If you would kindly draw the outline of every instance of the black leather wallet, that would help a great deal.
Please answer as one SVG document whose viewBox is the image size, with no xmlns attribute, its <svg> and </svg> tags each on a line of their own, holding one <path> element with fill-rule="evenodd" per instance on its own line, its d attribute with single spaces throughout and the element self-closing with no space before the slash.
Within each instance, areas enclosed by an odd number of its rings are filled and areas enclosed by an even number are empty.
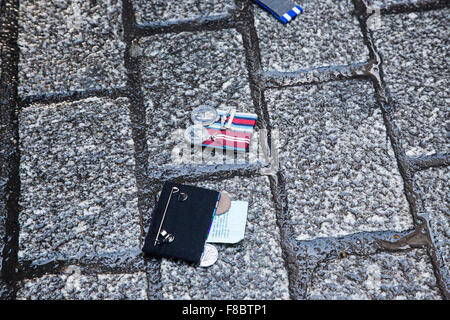
<svg viewBox="0 0 450 320">
<path fill-rule="evenodd" d="M 153 212 L 148 232 L 142 250 L 149 255 L 182 259 L 197 264 L 199 264 L 220 196 L 220 192 L 202 188 L 169 182 L 165 182 L 156 207 Z"/>
</svg>

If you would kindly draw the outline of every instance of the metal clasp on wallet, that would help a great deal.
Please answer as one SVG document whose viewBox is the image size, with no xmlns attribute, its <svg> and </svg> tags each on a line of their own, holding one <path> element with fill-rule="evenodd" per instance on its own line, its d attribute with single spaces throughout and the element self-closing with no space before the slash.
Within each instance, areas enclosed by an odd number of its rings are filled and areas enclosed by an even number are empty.
<svg viewBox="0 0 450 320">
<path fill-rule="evenodd" d="M 177 187 L 172 187 L 171 192 L 168 199 L 163 215 L 154 243 L 154 247 L 158 242 L 159 244 L 159 239 L 158 241 L 159 236 L 163 237 L 164 241 L 165 242 L 170 243 L 174 241 L 175 237 L 162 228 L 167 211 L 173 194 L 179 192 L 179 188 Z M 181 192 L 178 196 L 178 201 L 184 202 L 183 201 L 187 200 L 188 196 L 186 193 Z"/>
<path fill-rule="evenodd" d="M 162 230 L 162 228 L 167 211 L 168 208 L 173 194 L 179 192 L 179 188 L 175 187 L 172 187 L 166 206 L 164 211 L 160 225 L 154 241 L 154 247 L 158 243 L 158 239 L 160 235 L 168 242 L 173 242 L 174 238 L 174 236 L 170 234 L 165 230 Z"/>
</svg>

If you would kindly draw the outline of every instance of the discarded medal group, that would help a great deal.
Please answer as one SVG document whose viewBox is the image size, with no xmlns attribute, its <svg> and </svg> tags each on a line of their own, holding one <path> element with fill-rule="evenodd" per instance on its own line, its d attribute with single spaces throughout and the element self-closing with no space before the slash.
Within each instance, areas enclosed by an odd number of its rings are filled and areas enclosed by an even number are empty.
<svg viewBox="0 0 450 320">
<path fill-rule="evenodd" d="M 188 127 L 185 131 L 184 137 L 187 142 L 199 146 L 225 150 L 230 150 L 236 152 L 247 152 L 257 119 L 257 115 L 252 113 L 239 112 L 234 108 L 229 107 L 225 109 L 216 109 L 207 105 L 201 106 L 194 109 L 191 114 L 191 119 L 194 124 Z"/>
<path fill-rule="evenodd" d="M 218 191 L 166 181 L 163 186 L 156 206 L 152 214 L 151 223 L 142 250 L 149 255 L 181 259 L 203 267 L 211 266 L 217 261 L 219 254 L 218 249 L 210 243 L 236 243 L 244 239 L 248 205 L 247 201 L 232 201 L 227 191 Z M 225 110 L 217 110 L 209 106 L 201 106 L 194 109 L 191 114 L 191 119 L 194 123 L 193 130 L 186 130 L 185 139 L 192 143 L 222 149 L 230 149 L 236 151 L 247 150 L 257 118 L 256 114 L 238 112 L 233 107 Z"/>
</svg>

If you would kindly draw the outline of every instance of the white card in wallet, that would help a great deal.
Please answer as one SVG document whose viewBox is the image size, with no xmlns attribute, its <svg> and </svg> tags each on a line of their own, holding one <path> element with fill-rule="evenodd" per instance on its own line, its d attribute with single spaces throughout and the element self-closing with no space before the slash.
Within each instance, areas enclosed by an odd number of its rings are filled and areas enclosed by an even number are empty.
<svg viewBox="0 0 450 320">
<path fill-rule="evenodd" d="M 206 242 L 213 243 L 236 243 L 244 239 L 245 229 L 247 220 L 248 202 L 246 201 L 232 201 L 229 209 L 226 213 L 219 215 L 215 215 L 212 224 L 211 229 L 207 238 Z"/>
</svg>

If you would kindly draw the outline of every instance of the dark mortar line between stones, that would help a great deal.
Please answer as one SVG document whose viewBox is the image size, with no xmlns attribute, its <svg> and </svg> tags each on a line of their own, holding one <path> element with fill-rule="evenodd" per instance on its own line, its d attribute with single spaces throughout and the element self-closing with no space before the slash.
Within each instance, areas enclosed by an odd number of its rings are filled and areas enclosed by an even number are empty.
<svg viewBox="0 0 450 320">
<path fill-rule="evenodd" d="M 245 21 L 246 15 L 244 11 L 242 11 L 243 5 L 248 7 L 248 3 L 246 3 L 241 0 L 235 0 L 236 8 L 228 11 L 228 13 L 221 14 L 210 16 L 203 16 L 195 18 L 164 21 L 163 22 L 143 23 L 138 24 L 134 20 L 133 32 L 132 36 L 137 39 L 144 37 L 152 36 L 158 34 L 163 34 L 187 32 L 208 31 L 215 31 L 236 28 Z"/>
<path fill-rule="evenodd" d="M 278 227 L 280 231 L 280 245 L 282 249 L 282 253 L 284 262 L 284 267 L 288 274 L 288 289 L 290 298 L 294 300 L 299 299 L 298 291 L 303 285 L 301 276 L 299 272 L 297 257 L 295 253 L 295 234 L 293 230 L 293 226 L 289 223 L 289 213 L 287 196 L 286 191 L 286 186 L 283 173 L 279 169 L 275 176 L 269 176 L 270 181 L 270 185 L 273 201 L 275 203 L 276 221 Z"/>
<path fill-rule="evenodd" d="M 308 291 L 308 287 L 311 281 L 307 279 L 313 279 L 315 272 L 320 264 L 331 262 L 331 261 L 345 259 L 352 256 L 361 257 L 370 257 L 382 253 L 395 253 L 402 254 L 414 250 L 429 250 L 429 246 L 427 246 L 427 240 L 428 234 L 420 229 L 415 228 L 408 230 L 399 232 L 394 230 L 372 231 L 365 231 L 337 237 L 327 237 L 298 241 L 296 255 L 301 259 L 312 256 L 311 260 L 316 266 L 307 275 L 303 272 L 300 278 L 304 281 L 298 286 L 302 289 L 297 291 L 297 298 L 301 299 L 305 299 Z M 328 246 L 328 251 L 318 253 L 314 252 L 314 247 L 327 248 Z M 383 239 L 390 239 L 395 238 L 401 239 L 397 242 L 393 242 Z M 311 247 L 311 253 L 307 250 Z M 426 226 L 421 227 L 426 229 Z"/>
<path fill-rule="evenodd" d="M 399 130 L 396 126 L 392 118 L 392 100 L 383 79 L 382 62 L 382 58 L 376 49 L 373 41 L 371 32 L 367 27 L 366 20 L 368 16 L 362 0 L 353 0 L 355 7 L 357 18 L 358 18 L 365 42 L 368 48 L 373 65 L 371 72 L 373 76 L 370 77 L 374 86 L 375 93 L 375 97 L 381 109 L 386 130 L 387 135 L 389 138 L 396 157 L 399 171 L 404 181 L 404 190 L 410 206 L 410 210 L 415 226 L 418 214 L 417 211 L 416 196 L 412 187 L 412 177 L 409 162 L 401 142 L 401 134 Z"/>
<path fill-rule="evenodd" d="M 349 257 L 361 257 L 368 258 L 381 253 L 385 252 L 398 253 L 403 253 L 419 249 L 417 248 L 409 248 L 395 251 L 391 250 L 384 250 L 380 248 L 376 248 L 374 252 L 366 254 L 354 252 L 348 253 L 346 251 L 344 256 L 342 251 L 338 257 L 335 252 L 328 253 L 321 259 L 314 261 L 314 267 L 311 271 L 307 276 L 303 275 L 303 278 L 307 278 L 304 280 L 309 280 L 304 283 L 304 291 L 302 295 L 301 294 L 301 299 L 307 299 L 308 289 L 316 282 L 314 275 L 320 269 L 326 268 L 331 262 L 338 260 L 346 259 Z M 374 297 L 370 296 L 369 299 L 374 300 Z"/>
<path fill-rule="evenodd" d="M 258 118 L 257 125 L 258 128 L 268 130 L 268 146 L 270 147 L 271 127 L 270 117 L 264 95 L 264 90 L 265 84 L 262 75 L 262 67 L 258 36 L 254 25 L 253 6 L 247 1 L 235 0 L 236 6 L 240 9 L 242 21 L 236 26 L 236 30 L 241 34 L 245 53 L 245 59 L 247 68 L 248 80 L 251 98 Z"/>
<path fill-rule="evenodd" d="M 126 87 L 118 87 L 116 88 L 94 89 L 88 90 L 70 91 L 58 92 L 54 92 L 43 94 L 32 95 L 23 97 L 20 101 L 21 106 L 21 110 L 28 107 L 33 104 L 41 104 L 48 105 L 56 103 L 67 102 L 71 102 L 94 97 L 104 98 L 104 97 L 113 99 L 121 97 L 126 97 L 129 89 Z"/>
<path fill-rule="evenodd" d="M 0 13 L 0 28 L 2 31 L 0 35 L 0 39 L 3 49 L 0 53 L 2 62 L 0 83 L 2 83 L 0 90 L 0 121 L 4 121 L 8 131 L 4 130 L 9 138 L 5 149 L 6 162 L 4 168 L 0 171 L 8 176 L 6 187 L 6 215 L 4 245 L 2 255 L 2 262 L 1 277 L 6 284 L 9 290 L 9 299 L 15 299 L 18 290 L 16 281 L 18 265 L 19 235 L 19 222 L 18 222 L 20 207 L 19 208 L 20 187 L 21 183 L 19 173 L 20 161 L 18 107 L 18 73 L 19 51 L 17 42 L 18 36 L 18 14 L 19 0 L 6 0 L 1 2 Z"/>
<path fill-rule="evenodd" d="M 124 39 L 126 46 L 124 57 L 124 62 L 127 73 L 127 86 L 129 89 L 129 109 L 132 127 L 132 137 L 134 142 L 135 154 L 135 174 L 138 192 L 138 208 L 139 214 L 140 234 L 139 238 L 140 242 L 144 239 L 144 212 L 148 212 L 150 208 L 151 198 L 148 194 L 148 190 L 152 190 L 149 186 L 147 177 L 149 153 L 147 142 L 147 132 L 146 111 L 141 84 L 142 84 L 140 65 L 140 60 L 134 57 L 130 54 L 133 43 L 136 23 L 135 14 L 131 0 L 122 0 L 122 19 Z M 158 298 L 162 297 L 162 291 L 154 292 L 149 284 L 147 290 L 147 298 Z M 161 264 L 158 260 L 157 265 L 154 269 L 157 273 L 156 278 L 161 282 Z M 148 284 L 151 282 L 148 274 L 146 274 Z"/>
<path fill-rule="evenodd" d="M 68 274 L 64 270 L 70 267 L 74 266 L 78 267 L 82 270 L 81 274 L 87 275 L 106 274 L 127 274 L 131 273 L 144 272 L 148 271 L 145 267 L 143 268 L 133 265 L 133 262 L 139 262 L 142 258 L 142 254 L 131 258 L 133 261 L 123 264 L 123 263 L 118 266 L 110 262 L 108 258 L 98 257 L 100 258 L 89 259 L 84 261 L 79 258 L 58 259 L 40 264 L 35 264 L 34 261 L 28 260 L 22 261 L 22 266 L 17 275 L 17 281 L 21 281 L 29 279 L 38 278 L 48 274 L 51 275 L 57 275 Z"/>
<path fill-rule="evenodd" d="M 268 130 L 266 145 L 269 150 L 265 151 L 270 154 L 272 130 L 270 116 L 264 94 L 265 84 L 261 59 L 261 54 L 258 36 L 254 24 L 253 6 L 247 1 L 235 0 L 236 6 L 241 9 L 242 17 L 242 23 L 238 25 L 236 29 L 241 33 L 244 45 L 250 90 L 255 110 L 258 116 L 259 123 L 258 127 Z M 295 279 L 298 279 L 298 275 L 289 267 L 294 258 L 289 243 L 289 233 L 285 227 L 282 211 L 282 205 L 280 205 L 278 190 L 279 177 L 269 176 L 269 182 L 273 200 L 275 205 L 276 223 L 280 231 L 279 245 L 281 249 L 284 263 L 284 267 L 288 274 L 288 289 L 290 298 L 292 299 L 295 285 Z M 281 174 L 278 171 L 277 175 Z"/>
<path fill-rule="evenodd" d="M 411 164 L 411 169 L 415 171 L 415 172 L 424 170 L 429 169 L 435 167 L 445 167 L 450 165 L 450 154 L 446 153 L 437 153 L 430 155 L 425 155 L 414 157 L 408 157 Z"/>
<path fill-rule="evenodd" d="M 438 258 L 436 254 L 436 250 L 434 246 L 435 245 L 431 246 L 427 246 L 426 248 L 428 256 L 429 256 L 433 266 L 433 271 L 435 276 L 437 280 L 437 285 L 442 295 L 444 300 L 450 300 L 450 293 L 443 279 L 443 275 L 442 275 L 440 266 L 438 262 Z"/>
<path fill-rule="evenodd" d="M 138 60 L 130 56 L 130 49 L 132 44 L 132 40 L 130 36 L 134 19 L 134 12 L 130 1 L 122 0 L 122 19 L 124 38 L 126 44 L 126 48 L 124 54 L 124 62 L 127 73 L 127 87 L 129 90 L 125 95 L 129 100 L 129 109 L 132 131 L 132 136 L 134 143 L 134 154 L 136 162 L 135 165 L 135 173 L 138 192 L 138 203 L 140 214 L 139 214 L 141 229 L 141 236 L 143 235 L 142 222 L 142 211 L 145 210 L 145 203 L 143 200 L 142 190 L 144 186 L 143 182 L 143 178 L 139 169 L 143 169 L 146 173 L 147 166 L 148 150 L 145 143 L 146 135 L 145 112 L 145 108 L 143 96 L 140 85 L 141 79 Z"/>
<path fill-rule="evenodd" d="M 405 1 L 402 3 L 391 4 L 385 5 L 380 6 L 380 13 L 383 15 L 400 14 L 405 13 L 422 12 L 441 9 L 450 7 L 450 2 L 447 0 L 423 0 L 425 1 L 417 2 Z"/>
<path fill-rule="evenodd" d="M 449 299 L 450 297 L 440 272 L 440 266 L 435 253 L 436 249 L 430 235 L 428 227 L 424 229 L 423 224 L 423 219 L 418 212 L 418 196 L 414 189 L 413 177 L 414 173 L 414 165 L 407 156 L 401 142 L 401 133 L 391 116 L 394 111 L 392 99 L 390 96 L 389 91 L 383 79 L 382 61 L 382 56 L 377 50 L 373 41 L 372 33 L 367 26 L 367 19 L 368 17 L 366 3 L 362 0 L 352 0 L 355 8 L 355 13 L 357 17 L 364 37 L 364 41 L 369 50 L 371 59 L 374 61 L 374 67 L 372 71 L 374 75 L 371 79 L 375 90 L 375 96 L 381 109 L 386 130 L 396 157 L 399 171 L 404 181 L 404 193 L 407 199 L 415 228 L 418 230 L 425 230 L 427 234 L 427 252 L 431 260 L 434 273 L 436 277 L 438 287 L 444 299 Z"/>
<path fill-rule="evenodd" d="M 154 182 L 159 182 L 161 183 L 166 180 L 175 181 L 182 181 L 197 182 L 207 180 L 221 181 L 230 179 L 236 177 L 249 177 L 257 175 L 260 175 L 259 170 L 263 167 L 259 165 L 245 164 L 222 164 L 216 166 L 214 165 L 196 168 L 196 171 L 190 171 L 191 167 L 187 166 L 178 170 L 172 170 L 168 169 L 158 173 L 157 176 L 149 177 L 149 181 Z"/>
</svg>

